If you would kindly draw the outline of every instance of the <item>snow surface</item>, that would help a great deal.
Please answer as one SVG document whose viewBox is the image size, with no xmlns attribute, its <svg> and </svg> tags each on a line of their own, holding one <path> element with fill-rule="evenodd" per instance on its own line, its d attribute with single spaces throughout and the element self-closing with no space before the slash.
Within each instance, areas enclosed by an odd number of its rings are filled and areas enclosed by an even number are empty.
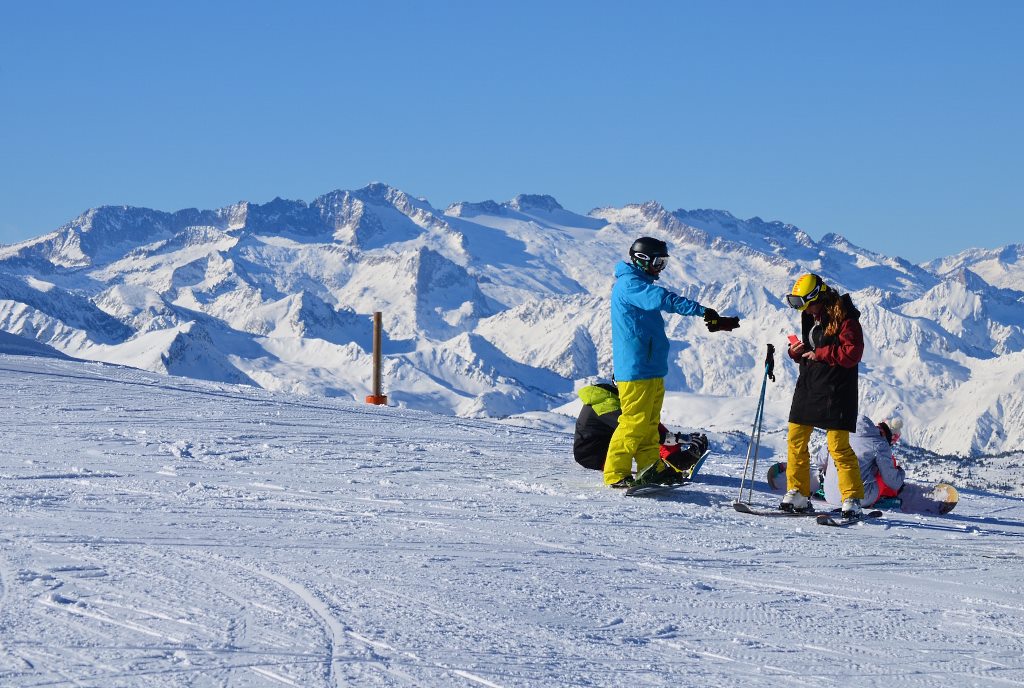
<svg viewBox="0 0 1024 688">
<path fill-rule="evenodd" d="M 745 433 L 711 431 L 713 451 L 699 483 L 660 499 L 627 499 L 571 460 L 571 418 L 554 414 L 524 420 L 548 425 L 543 429 L 174 377 L 101 363 L 0 354 L 0 436 L 0 686 L 765 686 L 1024 686 L 1024 606 L 1020 567 L 1024 539 L 1024 500 L 984 490 L 961 490 L 961 504 L 947 517 L 894 514 L 844 530 L 821 528 L 809 520 L 754 518 L 733 511 L 746 451 Z M 774 505 L 762 479 L 783 438 L 768 432 L 753 495 L 755 505 Z M 708 405 L 707 421 L 756 407 L 749 397 Z"/>
</svg>

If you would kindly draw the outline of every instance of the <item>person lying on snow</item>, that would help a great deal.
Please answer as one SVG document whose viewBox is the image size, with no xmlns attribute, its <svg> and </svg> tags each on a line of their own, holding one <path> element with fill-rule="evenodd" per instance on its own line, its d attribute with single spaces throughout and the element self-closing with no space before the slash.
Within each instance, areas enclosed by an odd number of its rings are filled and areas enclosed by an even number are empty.
<svg viewBox="0 0 1024 688">
<path fill-rule="evenodd" d="M 621 414 L 621 410 L 617 387 L 611 384 L 602 383 L 584 387 L 577 393 L 584 403 L 577 420 L 574 436 L 573 452 L 575 461 L 586 469 L 603 471 L 609 445 Z M 681 481 L 708 448 L 707 436 L 699 433 L 686 434 L 669 432 L 665 426 L 659 423 L 660 461 L 657 466 L 653 482 L 668 484 Z"/>
</svg>

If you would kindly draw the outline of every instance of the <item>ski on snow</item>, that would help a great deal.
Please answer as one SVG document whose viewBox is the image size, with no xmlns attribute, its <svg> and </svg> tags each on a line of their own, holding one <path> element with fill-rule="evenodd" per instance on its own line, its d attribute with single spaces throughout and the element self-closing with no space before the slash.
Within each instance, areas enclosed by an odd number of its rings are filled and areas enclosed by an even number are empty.
<svg viewBox="0 0 1024 688">
<path fill-rule="evenodd" d="M 805 512 L 789 512 L 776 509 L 756 509 L 743 502 L 735 501 L 733 505 L 736 511 L 752 515 L 770 517 L 815 517 L 821 515 L 830 515 L 830 512 L 813 511 Z"/>
<path fill-rule="evenodd" d="M 783 511 L 776 509 L 754 509 L 744 502 L 734 501 L 733 505 L 736 511 L 752 515 L 768 517 L 814 517 L 817 524 L 834 527 L 847 527 L 863 520 L 881 517 L 884 513 L 878 510 L 866 511 L 858 518 L 847 519 L 839 517 L 839 509 L 828 511 L 790 512 Z"/>
</svg>

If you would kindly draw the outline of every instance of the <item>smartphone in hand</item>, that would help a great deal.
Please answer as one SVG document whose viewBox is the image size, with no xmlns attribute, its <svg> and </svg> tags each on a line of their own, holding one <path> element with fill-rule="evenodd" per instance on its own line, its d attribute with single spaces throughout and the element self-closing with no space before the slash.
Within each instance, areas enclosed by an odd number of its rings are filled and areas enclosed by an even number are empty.
<svg viewBox="0 0 1024 688">
<path fill-rule="evenodd" d="M 792 347 L 799 345 L 801 342 L 800 338 L 794 334 L 788 335 L 788 340 L 791 348 Z"/>
</svg>

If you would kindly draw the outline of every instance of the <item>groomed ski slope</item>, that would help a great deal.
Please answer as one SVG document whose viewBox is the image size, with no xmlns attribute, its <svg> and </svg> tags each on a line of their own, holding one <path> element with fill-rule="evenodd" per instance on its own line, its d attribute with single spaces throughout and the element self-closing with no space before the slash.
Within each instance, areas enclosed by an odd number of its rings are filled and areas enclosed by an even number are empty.
<svg viewBox="0 0 1024 688">
<path fill-rule="evenodd" d="M 732 510 L 746 445 L 734 435 L 713 435 L 712 444 L 744 447 L 708 458 L 700 483 L 658 499 L 626 499 L 571 462 L 569 434 L 175 378 L 94 363 L 0 354 L 0 686 L 768 686 L 1024 686 L 1023 501 L 966 490 L 956 511 L 944 518 L 889 514 L 883 521 L 841 530 L 818 527 L 812 520 L 755 518 Z M 778 498 L 755 489 L 754 503 L 767 506 Z"/>
</svg>

